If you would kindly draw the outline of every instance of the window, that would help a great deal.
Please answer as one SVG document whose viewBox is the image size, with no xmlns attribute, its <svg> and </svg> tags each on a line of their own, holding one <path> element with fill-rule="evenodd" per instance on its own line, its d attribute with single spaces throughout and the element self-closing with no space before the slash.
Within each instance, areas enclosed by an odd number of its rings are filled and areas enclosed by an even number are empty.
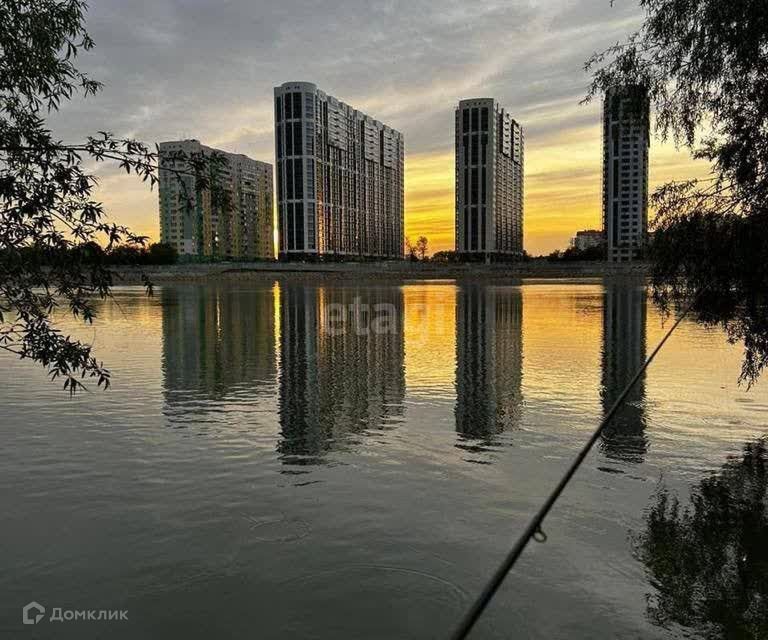
<svg viewBox="0 0 768 640">
<path fill-rule="evenodd" d="M 289 202 L 288 207 L 288 250 L 295 250 L 295 227 L 294 204 Z"/>
<path fill-rule="evenodd" d="M 302 112 L 301 104 L 302 94 L 300 93 L 292 93 L 293 101 L 293 117 L 297 119 L 301 118 Z"/>
<path fill-rule="evenodd" d="M 477 250 L 478 246 L 478 241 L 477 208 L 472 206 L 471 211 L 471 225 L 470 223 L 471 237 L 470 250 Z"/>
<path fill-rule="evenodd" d="M 307 155 L 314 155 L 314 135 L 315 129 L 313 123 L 307 120 L 305 128 L 305 141 L 306 151 Z"/>
<path fill-rule="evenodd" d="M 296 250 L 304 250 L 304 220 L 303 203 L 295 203 L 295 231 L 296 235 L 295 240 L 295 246 Z"/>
<path fill-rule="evenodd" d="M 464 239 L 462 247 L 465 251 L 470 249 L 470 231 L 469 210 L 466 206 L 464 209 Z"/>
<path fill-rule="evenodd" d="M 308 119 L 314 119 L 314 94 L 308 93 L 305 96 L 305 117 Z"/>
<path fill-rule="evenodd" d="M 314 165 L 314 160 L 307 160 L 307 198 L 314 199 L 315 195 Z"/>
<path fill-rule="evenodd" d="M 285 126 L 285 155 L 293 155 L 293 128 L 292 124 L 288 123 Z"/>
<path fill-rule="evenodd" d="M 290 200 L 294 198 L 294 182 L 293 161 L 289 160 L 285 162 L 286 166 L 286 198 Z"/>
<path fill-rule="evenodd" d="M 481 223 L 480 246 L 481 251 L 485 251 L 486 247 L 485 236 L 486 238 L 486 210 L 484 206 L 480 210 Z"/>
<path fill-rule="evenodd" d="M 295 190 L 295 199 L 303 199 L 303 163 L 302 159 L 294 159 Z"/>
<path fill-rule="evenodd" d="M 293 122 L 293 142 L 294 144 L 293 155 L 303 155 L 302 144 L 302 133 L 301 122 Z"/>
<path fill-rule="evenodd" d="M 307 223 L 307 249 L 315 249 L 315 215 L 314 211 L 310 209 L 306 212 L 309 214 L 306 221 Z"/>
</svg>

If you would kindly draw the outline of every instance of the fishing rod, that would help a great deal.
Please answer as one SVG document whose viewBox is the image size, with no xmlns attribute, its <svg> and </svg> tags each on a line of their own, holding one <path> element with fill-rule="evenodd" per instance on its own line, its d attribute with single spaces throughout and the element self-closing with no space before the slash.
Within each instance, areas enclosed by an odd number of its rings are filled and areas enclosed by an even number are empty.
<svg viewBox="0 0 768 640">
<path fill-rule="evenodd" d="M 462 619 L 451 637 L 452 640 L 465 640 L 493 598 L 508 574 L 522 554 L 532 538 L 543 543 L 547 539 L 542 529 L 542 523 L 605 429 L 615 416 L 634 387 L 666 343 L 691 310 L 698 299 L 698 295 L 681 314 L 628 384 L 574 460 L 561 479 L 495 572 L 481 593 Z"/>
</svg>

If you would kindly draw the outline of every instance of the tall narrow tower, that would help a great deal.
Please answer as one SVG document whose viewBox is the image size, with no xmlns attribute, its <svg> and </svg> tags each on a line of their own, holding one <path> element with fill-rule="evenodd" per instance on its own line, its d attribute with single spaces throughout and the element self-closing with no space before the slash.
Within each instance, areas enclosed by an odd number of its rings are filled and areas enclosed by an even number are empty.
<svg viewBox="0 0 768 640">
<path fill-rule="evenodd" d="M 466 258 L 491 257 L 522 258 L 523 252 L 524 134 L 521 126 L 492 98 L 462 100 L 456 110 L 456 231 L 456 251 Z"/>
<path fill-rule="evenodd" d="M 606 93 L 603 112 L 603 227 L 606 238 L 608 260 L 614 262 L 632 261 L 641 256 L 647 241 L 648 215 L 648 189 L 650 130 L 649 120 L 650 106 L 647 94 L 643 88 L 636 86 L 612 88 Z"/>
</svg>

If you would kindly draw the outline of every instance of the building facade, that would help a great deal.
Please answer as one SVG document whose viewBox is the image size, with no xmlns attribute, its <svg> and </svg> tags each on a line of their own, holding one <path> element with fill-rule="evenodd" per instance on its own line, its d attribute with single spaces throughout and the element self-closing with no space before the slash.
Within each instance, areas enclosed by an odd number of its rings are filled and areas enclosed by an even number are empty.
<svg viewBox="0 0 768 640">
<path fill-rule="evenodd" d="M 194 139 L 159 143 L 159 189 L 160 241 L 174 246 L 181 255 L 213 257 L 229 259 L 274 259 L 273 188 L 273 165 L 252 159 L 242 154 L 234 154 L 207 147 Z M 210 156 L 214 152 L 226 158 L 219 179 L 221 188 L 228 194 L 228 205 L 218 204 L 219 199 L 212 197 L 209 188 L 198 192 L 194 171 L 190 169 L 189 159 Z"/>
<path fill-rule="evenodd" d="M 632 261 L 641 257 L 647 243 L 648 221 L 648 200 L 650 123 L 649 119 L 650 107 L 647 95 L 640 87 L 624 87 L 609 90 L 605 97 L 603 112 L 603 224 L 607 248 L 607 260 L 614 262 Z"/>
<path fill-rule="evenodd" d="M 604 233 L 599 230 L 584 230 L 576 232 L 576 236 L 571 239 L 571 246 L 579 251 L 586 251 L 586 250 L 603 246 L 605 239 Z"/>
<path fill-rule="evenodd" d="M 466 257 L 474 256 L 520 258 L 523 254 L 524 186 L 524 129 L 492 98 L 464 100 L 460 102 L 455 114 L 456 186 L 456 251 Z"/>
<path fill-rule="evenodd" d="M 403 258 L 404 201 L 404 143 L 402 134 L 318 89 L 313 83 L 290 82 L 274 88 L 279 252 L 280 258 L 303 257 L 350 257 Z"/>
</svg>

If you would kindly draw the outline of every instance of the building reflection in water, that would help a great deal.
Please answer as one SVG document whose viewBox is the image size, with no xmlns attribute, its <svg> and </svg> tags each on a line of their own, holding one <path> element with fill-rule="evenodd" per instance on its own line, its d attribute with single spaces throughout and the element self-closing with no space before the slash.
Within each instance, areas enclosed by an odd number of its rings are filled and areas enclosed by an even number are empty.
<svg viewBox="0 0 768 640">
<path fill-rule="evenodd" d="M 401 420 L 405 393 L 403 312 L 403 296 L 401 288 L 368 286 L 364 287 L 344 286 L 329 288 L 299 283 L 285 283 L 280 290 L 280 344 L 279 415 L 281 439 L 277 448 L 285 464 L 305 465 L 321 463 L 326 452 L 354 445 L 357 437 L 373 430 L 386 428 Z"/>
<path fill-rule="evenodd" d="M 485 446 L 498 444 L 497 436 L 516 427 L 519 422 L 522 402 L 522 294 L 520 288 L 488 286 L 470 284 L 462 286 L 457 290 L 456 331 L 456 429 L 462 438 L 457 446 L 471 451 L 484 450 Z"/>
<path fill-rule="evenodd" d="M 624 389 L 644 363 L 646 359 L 646 338 L 647 292 L 644 285 L 633 286 L 625 282 L 619 283 L 606 279 L 603 314 L 602 395 L 603 411 L 607 413 L 613 406 Z M 617 414 L 603 432 L 600 447 L 605 456 L 612 459 L 638 463 L 643 462 L 647 449 L 645 405 L 645 373 L 632 390 Z"/>
<path fill-rule="evenodd" d="M 172 418 L 178 414 L 180 425 L 186 415 L 218 411 L 220 407 L 212 403 L 239 394 L 250 400 L 273 390 L 276 372 L 275 325 L 275 289 L 271 284 L 260 288 L 239 288 L 231 283 L 181 285 L 161 288 L 163 351 L 163 371 L 166 414 Z"/>
</svg>

